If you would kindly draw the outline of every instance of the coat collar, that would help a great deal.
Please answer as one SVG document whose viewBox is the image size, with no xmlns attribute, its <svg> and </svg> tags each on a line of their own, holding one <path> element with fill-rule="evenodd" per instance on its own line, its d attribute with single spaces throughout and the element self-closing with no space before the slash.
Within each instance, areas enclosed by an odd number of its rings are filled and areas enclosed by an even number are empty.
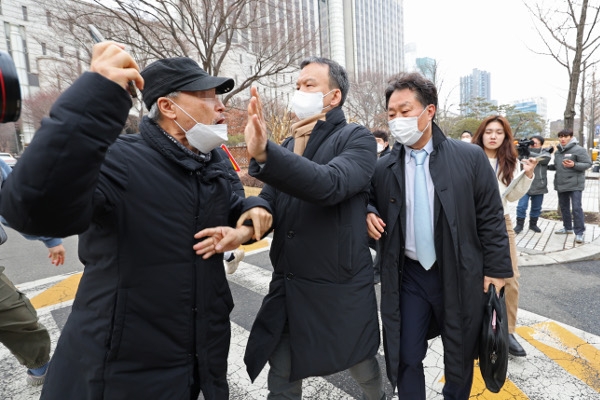
<svg viewBox="0 0 600 400">
<path fill-rule="evenodd" d="M 327 113 L 325 117 L 325 121 L 319 120 L 315 126 L 311 134 L 305 150 L 303 154 L 304 158 L 312 159 L 323 142 L 341 126 L 346 126 L 346 120 L 343 110 L 339 107 L 337 107 Z"/>
<path fill-rule="evenodd" d="M 222 157 L 216 150 L 211 151 L 209 161 L 203 161 L 193 155 L 189 150 L 185 148 L 173 138 L 168 136 L 158 125 L 146 116 L 144 116 L 140 124 L 140 131 L 141 135 L 146 142 L 163 156 L 173 162 L 179 165 L 189 171 L 196 171 L 205 169 L 209 166 L 221 165 Z"/>
</svg>

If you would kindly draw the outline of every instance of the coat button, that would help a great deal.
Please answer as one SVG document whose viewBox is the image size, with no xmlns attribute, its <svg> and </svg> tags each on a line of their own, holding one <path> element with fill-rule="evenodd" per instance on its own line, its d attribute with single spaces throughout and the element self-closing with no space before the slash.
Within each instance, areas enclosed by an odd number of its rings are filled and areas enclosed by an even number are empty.
<svg viewBox="0 0 600 400">
<path fill-rule="evenodd" d="M 295 236 L 295 232 L 291 230 L 287 232 L 287 237 L 291 239 L 292 238 Z"/>
<path fill-rule="evenodd" d="M 396 199 L 394 198 L 390 198 L 390 203 L 395 203 L 396 201 Z"/>
<path fill-rule="evenodd" d="M 288 280 L 292 280 L 294 278 L 294 274 L 290 272 L 291 273 L 287 273 L 286 276 L 286 277 Z"/>
</svg>

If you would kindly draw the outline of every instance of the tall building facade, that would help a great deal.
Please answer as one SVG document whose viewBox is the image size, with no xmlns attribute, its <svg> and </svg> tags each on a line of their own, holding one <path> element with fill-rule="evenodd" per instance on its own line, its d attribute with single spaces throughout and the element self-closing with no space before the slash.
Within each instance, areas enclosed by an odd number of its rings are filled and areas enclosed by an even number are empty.
<svg viewBox="0 0 600 400">
<path fill-rule="evenodd" d="M 473 69 L 472 74 L 460 78 L 460 103 L 463 104 L 467 103 L 472 100 L 479 98 L 486 100 L 486 101 L 491 102 L 491 77 L 489 72 L 476 69 Z M 465 114 L 470 111 L 466 108 L 461 106 L 461 113 Z"/>
<path fill-rule="evenodd" d="M 56 38 L 51 28 L 54 20 L 51 11 L 45 8 L 36 0 L 1 0 L 0 5 L 0 20 L 2 24 L 0 31 L 0 50 L 9 53 L 14 62 L 19 79 L 21 95 L 23 100 L 36 94 L 39 90 L 47 89 L 64 90 L 72 81 L 70 71 L 78 75 L 82 70 L 78 49 L 73 43 L 63 38 Z M 20 143 L 25 146 L 30 143 L 36 128 L 28 113 L 21 112 L 21 120 Z"/>
<path fill-rule="evenodd" d="M 432 58 L 428 57 L 421 57 L 416 59 L 416 70 L 424 76 L 431 81 L 435 83 L 436 77 L 436 60 Z"/>
<path fill-rule="evenodd" d="M 321 28 L 321 55 L 335 60 L 346 67 L 349 73 L 354 76 L 360 76 L 369 73 L 379 73 L 387 75 L 391 75 L 404 70 L 404 52 L 403 11 L 402 0 L 318 0 L 319 23 Z"/>
<path fill-rule="evenodd" d="M 547 99 L 542 97 L 537 97 L 535 98 L 531 98 L 514 101 L 512 104 L 515 108 L 515 111 L 526 113 L 531 112 L 538 114 L 545 123 L 544 130 L 542 133 L 545 137 L 549 137 L 550 133 L 550 124 L 547 123 L 548 119 L 547 112 Z"/>
<path fill-rule="evenodd" d="M 533 98 L 518 100 L 512 103 L 516 111 L 525 112 L 532 112 L 536 113 L 545 120 L 547 119 L 547 102 L 546 98 L 540 97 L 536 97 L 538 98 Z"/>
</svg>

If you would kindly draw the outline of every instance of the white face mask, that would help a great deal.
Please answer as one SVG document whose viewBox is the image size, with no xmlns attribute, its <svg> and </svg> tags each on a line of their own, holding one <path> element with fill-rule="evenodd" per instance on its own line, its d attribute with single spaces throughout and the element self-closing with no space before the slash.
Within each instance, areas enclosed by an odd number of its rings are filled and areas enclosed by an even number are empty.
<svg viewBox="0 0 600 400">
<path fill-rule="evenodd" d="M 384 148 L 383 144 L 377 143 L 377 153 L 381 153 L 384 149 Z"/>
<path fill-rule="evenodd" d="M 323 107 L 323 98 L 332 92 L 333 90 L 324 95 L 322 92 L 307 92 L 296 90 L 291 102 L 291 110 L 301 120 L 321 113 L 324 108 L 330 107 L 331 106 Z"/>
<path fill-rule="evenodd" d="M 466 137 L 461 139 L 463 142 L 471 143 L 472 142 L 471 138 L 469 138 Z"/>
<path fill-rule="evenodd" d="M 184 131 L 189 144 L 198 150 L 203 153 L 208 153 L 228 140 L 227 129 L 227 124 L 221 124 L 205 125 L 196 121 L 193 117 L 177 104 L 171 100 L 174 104 L 196 123 L 192 128 L 187 131 L 186 132 L 176 120 L 173 121 Z"/>
<path fill-rule="evenodd" d="M 395 139 L 402 144 L 410 146 L 416 143 L 422 136 L 423 132 L 418 129 L 418 120 L 427 109 L 426 107 L 418 117 L 399 117 L 387 122 L 390 129 L 390 132 Z M 428 123 L 424 130 L 429 126 L 429 121 Z"/>
</svg>

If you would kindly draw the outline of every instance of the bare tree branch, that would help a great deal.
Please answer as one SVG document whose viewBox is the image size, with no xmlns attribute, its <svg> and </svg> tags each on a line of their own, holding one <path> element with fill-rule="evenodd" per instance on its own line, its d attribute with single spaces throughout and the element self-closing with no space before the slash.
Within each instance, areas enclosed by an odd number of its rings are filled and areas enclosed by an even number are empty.
<svg viewBox="0 0 600 400">
<path fill-rule="evenodd" d="M 552 10 L 545 10 L 538 2 L 531 6 L 531 2 L 522 1 L 537 22 L 535 28 L 548 52 L 538 52 L 538 54 L 549 55 L 567 70 L 569 77 L 569 86 L 564 116 L 564 127 L 573 129 L 575 115 L 575 106 L 580 77 L 586 62 L 588 68 L 598 62 L 592 58 L 600 44 L 600 36 L 597 29 L 600 13 L 600 7 L 596 4 L 589 5 L 589 0 L 565 0 L 558 5 L 562 9 Z M 588 10 L 592 12 L 588 16 Z"/>
<path fill-rule="evenodd" d="M 179 56 L 185 56 L 195 59 L 211 75 L 236 74 L 236 88 L 223 97 L 226 104 L 233 96 L 244 91 L 256 82 L 269 86 L 275 86 L 283 84 L 279 75 L 296 71 L 298 63 L 314 45 L 315 35 L 306 27 L 293 2 L 282 2 L 275 0 L 111 0 L 90 0 L 91 3 L 78 0 L 68 0 L 56 13 L 57 23 L 53 25 L 57 33 L 70 37 L 74 46 L 89 49 L 91 42 L 88 38 L 87 24 L 94 23 L 107 38 L 125 44 L 141 68 L 157 59 Z M 283 23 L 294 24 L 286 27 Z M 47 3 L 53 0 L 40 0 Z"/>
</svg>

